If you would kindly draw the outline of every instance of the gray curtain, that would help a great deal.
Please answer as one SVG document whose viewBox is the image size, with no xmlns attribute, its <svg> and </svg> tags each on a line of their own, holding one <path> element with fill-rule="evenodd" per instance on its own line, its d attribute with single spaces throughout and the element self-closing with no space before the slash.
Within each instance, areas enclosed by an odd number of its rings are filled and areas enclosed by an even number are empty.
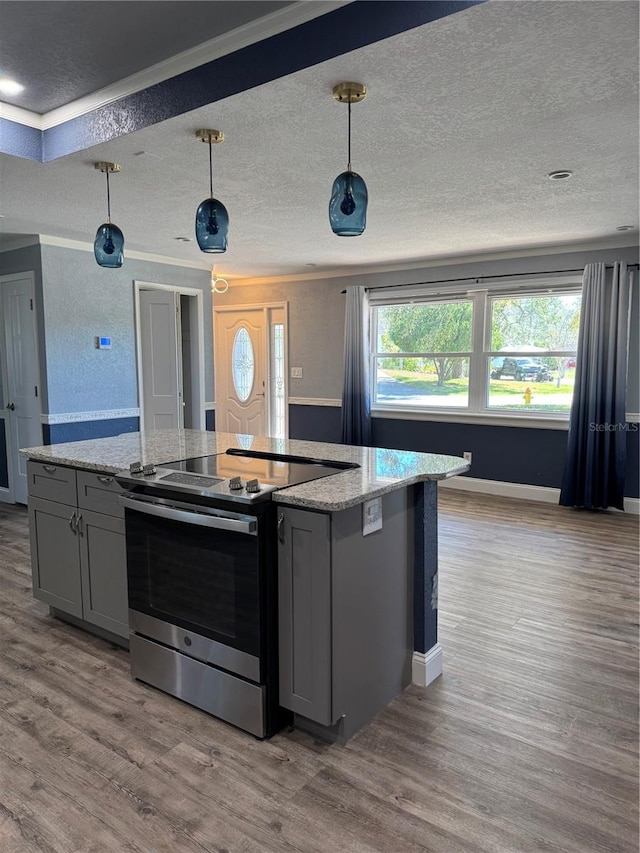
<svg viewBox="0 0 640 853">
<path fill-rule="evenodd" d="M 353 286 L 346 289 L 344 363 L 344 380 L 342 400 L 342 443 L 358 445 L 371 445 L 371 426 L 369 380 L 369 302 L 365 287 Z"/>
<path fill-rule="evenodd" d="M 571 411 L 567 455 L 559 504 L 589 509 L 624 508 L 624 487 L 626 460 L 626 400 L 627 354 L 631 274 L 624 263 L 615 263 L 610 271 L 604 263 L 586 265 L 583 277 L 582 301 L 573 402 Z"/>
</svg>

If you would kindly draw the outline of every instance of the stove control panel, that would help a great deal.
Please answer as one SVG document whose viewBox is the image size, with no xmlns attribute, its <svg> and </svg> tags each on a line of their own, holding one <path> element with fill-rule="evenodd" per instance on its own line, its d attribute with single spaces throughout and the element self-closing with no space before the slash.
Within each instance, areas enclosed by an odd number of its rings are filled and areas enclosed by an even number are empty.
<svg viewBox="0 0 640 853">
<path fill-rule="evenodd" d="M 238 475 L 229 479 L 229 490 L 233 491 L 243 490 L 243 484 L 241 479 Z"/>
<path fill-rule="evenodd" d="M 261 491 L 261 487 L 257 479 L 252 479 L 247 481 L 246 486 L 246 491 L 249 493 L 257 493 Z"/>
</svg>

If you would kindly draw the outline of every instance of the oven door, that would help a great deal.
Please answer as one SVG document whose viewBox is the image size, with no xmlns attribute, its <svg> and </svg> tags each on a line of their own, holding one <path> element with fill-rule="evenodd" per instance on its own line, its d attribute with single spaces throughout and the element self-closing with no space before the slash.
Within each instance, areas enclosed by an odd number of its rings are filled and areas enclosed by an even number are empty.
<svg viewBox="0 0 640 853">
<path fill-rule="evenodd" d="M 150 636 L 189 655 L 260 681 L 262 613 L 261 601 L 262 565 L 260 533 L 261 518 L 145 495 L 121 496 L 125 512 L 128 584 L 131 629 L 137 633 Z"/>
</svg>

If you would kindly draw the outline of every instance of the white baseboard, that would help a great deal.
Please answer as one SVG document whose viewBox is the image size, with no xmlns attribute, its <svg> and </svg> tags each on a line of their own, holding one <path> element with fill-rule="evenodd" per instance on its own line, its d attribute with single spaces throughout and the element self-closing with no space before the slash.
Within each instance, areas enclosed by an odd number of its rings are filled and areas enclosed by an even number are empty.
<svg viewBox="0 0 640 853">
<path fill-rule="evenodd" d="M 440 486 L 466 491 L 477 492 L 518 499 L 530 500 L 545 503 L 558 504 L 561 490 L 557 488 L 489 480 L 467 477 L 456 477 L 448 480 L 438 481 Z M 624 503 L 626 513 L 640 515 L 640 499 L 626 497 Z"/>
<path fill-rule="evenodd" d="M 427 652 L 425 653 L 414 651 L 412 662 L 412 683 L 418 686 L 425 687 L 427 686 L 443 673 L 443 655 L 442 648 L 438 642 Z"/>
</svg>

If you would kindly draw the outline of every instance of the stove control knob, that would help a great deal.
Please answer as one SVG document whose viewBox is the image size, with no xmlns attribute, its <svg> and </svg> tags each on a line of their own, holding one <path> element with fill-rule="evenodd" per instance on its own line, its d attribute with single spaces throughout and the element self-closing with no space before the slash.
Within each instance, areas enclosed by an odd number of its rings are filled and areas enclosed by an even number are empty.
<svg viewBox="0 0 640 853">
<path fill-rule="evenodd" d="M 247 480 L 246 489 L 247 493 L 257 493 L 261 491 L 260 485 L 257 479 Z"/>
<path fill-rule="evenodd" d="M 139 474 L 143 472 L 143 466 L 141 461 L 137 461 L 130 464 L 129 469 L 130 474 Z"/>
<path fill-rule="evenodd" d="M 151 476 L 156 474 L 156 470 L 155 465 L 152 463 L 143 467 L 142 472 L 143 476 Z"/>
<path fill-rule="evenodd" d="M 229 482 L 229 489 L 233 491 L 240 490 L 243 488 L 243 484 L 241 478 L 238 476 L 231 478 Z"/>
</svg>

